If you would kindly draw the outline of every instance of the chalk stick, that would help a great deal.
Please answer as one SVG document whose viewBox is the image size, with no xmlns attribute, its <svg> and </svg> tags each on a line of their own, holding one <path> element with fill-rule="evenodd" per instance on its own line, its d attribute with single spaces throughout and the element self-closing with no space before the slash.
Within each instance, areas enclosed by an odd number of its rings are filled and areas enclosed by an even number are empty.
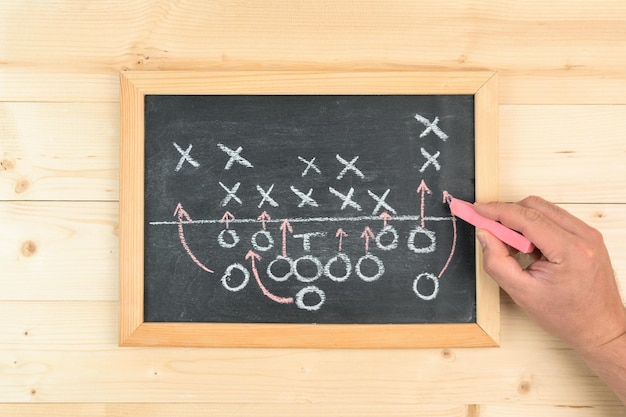
<svg viewBox="0 0 626 417">
<path fill-rule="evenodd" d="M 505 226 L 500 223 L 482 216 L 475 211 L 471 203 L 455 198 L 450 196 L 449 202 L 451 213 L 455 216 L 462 219 L 478 228 L 486 230 L 503 242 L 523 253 L 531 253 L 536 248 L 528 239 L 519 233 Z"/>
</svg>

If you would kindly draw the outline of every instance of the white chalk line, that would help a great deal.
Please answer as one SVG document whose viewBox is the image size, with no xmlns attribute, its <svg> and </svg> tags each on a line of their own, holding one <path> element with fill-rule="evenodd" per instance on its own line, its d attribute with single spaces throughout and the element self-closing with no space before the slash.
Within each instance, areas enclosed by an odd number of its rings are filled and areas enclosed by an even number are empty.
<svg viewBox="0 0 626 417">
<path fill-rule="evenodd" d="M 275 219 L 265 220 L 266 223 L 281 223 L 287 220 L 291 223 L 335 222 L 348 222 L 371 221 L 381 221 L 380 216 L 355 216 L 351 217 L 321 217 L 299 218 Z M 405 215 L 401 216 L 393 216 L 388 222 L 399 221 L 419 221 L 422 216 L 416 215 Z M 221 223 L 220 219 L 202 219 L 190 221 L 182 221 L 183 224 L 212 224 Z M 259 219 L 251 218 L 246 218 L 238 219 L 237 218 L 229 220 L 229 224 L 240 223 L 260 223 Z M 423 221 L 448 221 L 453 220 L 451 216 L 442 217 L 430 216 L 426 216 Z M 148 225 L 176 225 L 182 223 L 178 221 L 152 221 Z"/>
</svg>

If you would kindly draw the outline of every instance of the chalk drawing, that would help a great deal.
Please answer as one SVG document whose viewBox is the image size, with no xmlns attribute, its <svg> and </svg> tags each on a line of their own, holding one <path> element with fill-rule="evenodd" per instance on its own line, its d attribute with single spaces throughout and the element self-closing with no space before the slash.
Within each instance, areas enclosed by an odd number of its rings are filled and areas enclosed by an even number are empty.
<svg viewBox="0 0 626 417">
<path fill-rule="evenodd" d="M 444 273 L 447 269 L 451 262 L 456 249 L 457 235 L 457 222 L 456 218 L 453 214 L 452 216 L 453 236 L 453 240 L 451 250 L 446 262 L 444 266 L 438 275 L 438 278 L 441 278 Z M 443 203 L 449 204 L 452 198 L 448 191 L 444 190 L 443 193 Z"/>
<path fill-rule="evenodd" d="M 253 234 L 251 238 L 251 244 L 254 249 L 258 251 L 264 252 L 270 250 L 274 245 L 274 241 L 271 234 L 265 230 L 260 230 Z M 258 242 L 258 236 L 262 236 L 266 239 L 266 244 L 262 247 Z"/>
<path fill-rule="evenodd" d="M 297 234 L 293 234 L 292 237 L 298 239 L 302 239 L 303 249 L 306 253 L 311 251 L 311 238 L 314 237 L 325 237 L 327 233 L 323 232 L 309 232 L 307 233 Z"/>
<path fill-rule="evenodd" d="M 340 253 L 342 250 L 343 238 L 347 237 L 349 235 L 341 228 L 339 228 L 336 233 L 335 238 L 336 236 L 339 240 L 339 245 L 338 249 Z"/>
<path fill-rule="evenodd" d="M 294 265 L 292 259 L 288 257 L 281 256 L 279 255 L 273 260 L 269 263 L 267 269 L 267 273 L 269 277 L 275 281 L 279 282 L 283 282 L 288 280 L 294 273 Z M 287 262 L 289 267 L 287 271 L 284 276 L 279 276 L 275 275 L 273 266 L 280 262 Z"/>
<path fill-rule="evenodd" d="M 421 217 L 420 223 L 422 228 L 426 227 L 425 226 L 425 222 L 424 220 L 425 214 L 425 195 L 426 193 L 430 194 L 432 193 L 430 189 L 429 189 L 424 181 L 425 180 L 421 180 L 420 184 L 416 191 L 420 196 L 420 219 Z"/>
<path fill-rule="evenodd" d="M 265 211 L 263 211 L 257 218 L 257 220 L 261 221 L 263 230 L 266 230 L 266 222 L 270 220 L 271 220 L 271 218 L 269 214 Z"/>
<path fill-rule="evenodd" d="M 218 243 L 222 248 L 229 249 L 236 247 L 240 240 L 238 235 L 235 230 L 229 229 L 223 229 L 218 236 Z M 231 240 L 230 242 L 226 242 L 225 235 L 229 235 Z"/>
<path fill-rule="evenodd" d="M 287 251 L 286 247 L 287 237 L 287 232 L 293 234 L 293 229 L 288 219 L 285 219 L 282 223 L 280 227 L 281 233 L 282 231 L 282 255 L 283 257 L 287 257 Z"/>
<path fill-rule="evenodd" d="M 366 226 L 360 236 L 362 238 L 365 240 L 365 253 L 369 252 L 369 242 L 370 238 L 374 240 L 375 237 L 370 227 Z"/>
<path fill-rule="evenodd" d="M 378 248 L 384 251 L 390 251 L 396 249 L 398 246 L 399 236 L 397 230 L 393 226 L 387 225 L 376 235 L 376 244 Z M 388 243 L 383 243 L 386 234 L 391 234 L 392 240 Z"/>
<path fill-rule="evenodd" d="M 214 271 L 208 268 L 201 262 L 197 258 L 193 253 L 187 243 L 185 237 L 183 227 L 183 216 L 187 221 L 192 222 L 192 220 L 188 214 L 183 208 L 182 204 L 179 202 L 173 215 L 178 218 L 178 231 L 179 239 L 183 247 L 189 256 L 193 261 L 197 265 L 202 269 L 209 273 L 213 273 Z"/>
<path fill-rule="evenodd" d="M 348 279 L 352 271 L 352 265 L 350 260 L 348 256 L 342 253 L 338 253 L 337 255 L 332 258 L 325 264 L 324 269 L 324 274 L 333 281 L 338 282 L 342 282 Z M 344 275 L 338 276 L 333 274 L 332 269 L 332 265 L 340 261 L 343 262 L 345 271 Z"/>
<path fill-rule="evenodd" d="M 311 190 L 310 188 L 307 194 L 305 194 L 293 186 L 289 187 L 297 196 L 301 198 L 301 202 L 299 203 L 298 207 L 301 208 L 306 205 L 314 207 L 318 207 L 319 206 L 317 202 L 312 198 L 310 197 L 313 191 L 312 187 Z"/>
<path fill-rule="evenodd" d="M 432 165 L 438 172 L 441 168 L 441 165 L 439 163 L 437 159 L 440 155 L 440 151 L 438 151 L 434 154 L 431 155 L 431 154 L 422 147 L 420 150 L 421 154 L 427 159 L 420 169 L 419 172 L 423 173 L 426 169 L 426 168 L 432 164 Z"/>
<path fill-rule="evenodd" d="M 242 201 L 236 194 L 241 184 L 242 183 L 238 182 L 231 188 L 230 189 L 221 182 L 219 182 L 219 184 L 224 190 L 227 194 L 221 202 L 221 206 L 224 207 L 232 200 L 234 200 L 241 205 L 243 205 Z"/>
<path fill-rule="evenodd" d="M 267 201 L 272 207 L 279 207 L 279 204 L 269 195 L 272 191 L 274 187 L 273 183 L 267 191 L 266 191 L 258 185 L 256 187 L 260 194 L 261 194 L 262 198 L 261 202 L 258 204 L 258 208 L 261 208 L 263 204 Z"/>
<path fill-rule="evenodd" d="M 385 270 L 383 262 L 379 258 L 374 255 L 370 253 L 366 253 L 364 256 L 360 257 L 356 264 L 355 271 L 358 277 L 367 282 L 372 282 L 377 280 L 384 274 Z M 362 263 L 369 260 L 374 263 L 377 269 L 376 273 L 370 276 L 365 275 L 362 270 Z"/>
<path fill-rule="evenodd" d="M 191 143 L 184 152 L 181 147 L 177 143 L 173 142 L 174 146 L 181 155 L 181 156 L 174 171 L 178 172 L 182 167 L 185 161 L 194 167 L 197 168 L 201 165 L 189 155 L 192 148 Z"/>
<path fill-rule="evenodd" d="M 220 223 L 225 223 L 226 230 L 227 228 L 228 230 L 230 222 L 235 219 L 234 215 L 228 211 L 226 211 L 220 220 Z"/>
<path fill-rule="evenodd" d="M 254 251 L 250 250 L 245 256 L 246 260 L 250 259 L 253 274 L 258 285 L 264 295 L 273 301 L 282 304 L 289 304 L 294 302 L 293 297 L 281 297 L 274 294 L 269 291 L 263 284 L 260 279 L 256 265 L 256 261 L 260 261 L 262 259 L 260 255 L 256 254 Z"/>
<path fill-rule="evenodd" d="M 350 170 L 361 179 L 365 178 L 365 176 L 361 170 L 360 170 L 354 165 L 359 158 L 359 156 L 354 157 L 351 161 L 347 161 L 337 154 L 336 158 L 339 162 L 345 166 L 335 179 L 339 180 L 342 179 Z"/>
<path fill-rule="evenodd" d="M 321 262 L 318 258 L 311 255 L 306 255 L 296 259 L 293 264 L 293 271 L 296 278 L 297 279 L 302 282 L 312 282 L 316 280 L 322 276 L 324 268 Z M 298 271 L 298 266 L 303 262 L 310 262 L 315 266 L 316 270 L 315 274 L 311 276 L 305 276 Z"/>
<path fill-rule="evenodd" d="M 436 116 L 432 123 L 426 118 L 418 114 L 415 114 L 414 118 L 419 122 L 426 126 L 426 129 L 420 134 L 420 138 L 427 136 L 431 131 L 437 135 L 441 139 L 445 142 L 447 138 L 448 140 L 448 135 L 443 132 L 438 126 L 439 118 Z"/>
<path fill-rule="evenodd" d="M 221 279 L 222 285 L 228 290 L 234 292 L 240 291 L 242 289 L 248 284 L 250 275 L 249 271 L 245 267 L 239 263 L 235 263 L 228 266 L 223 275 Z M 238 285 L 232 286 L 230 282 L 232 275 L 232 271 L 235 269 L 240 271 L 243 275 L 242 282 Z"/>
<path fill-rule="evenodd" d="M 301 175 L 303 177 L 305 177 L 308 173 L 311 168 L 319 174 L 321 174 L 321 170 L 319 169 L 317 165 L 314 164 L 316 158 L 314 157 L 310 160 L 306 160 L 306 159 L 298 155 L 298 159 L 307 165 L 305 169 L 303 171 Z"/>
<path fill-rule="evenodd" d="M 234 150 L 218 142 L 217 146 L 230 157 L 226 164 L 224 168 L 226 170 L 230 170 L 235 162 L 245 167 L 249 168 L 253 168 L 253 166 L 247 159 L 243 158 L 240 154 L 243 149 L 241 146 Z"/>
<path fill-rule="evenodd" d="M 296 303 L 297 307 L 304 310 L 313 311 L 319 310 L 322 305 L 325 301 L 326 297 L 324 292 L 316 286 L 308 286 L 301 289 L 296 295 Z M 320 300 L 316 304 L 308 305 L 305 304 L 304 299 L 308 294 L 316 294 Z"/>
<path fill-rule="evenodd" d="M 342 204 L 341 209 L 342 210 L 349 206 L 354 208 L 360 212 L 362 210 L 360 205 L 351 199 L 354 193 L 354 189 L 355 188 L 351 187 L 347 194 L 344 195 L 332 187 L 329 188 L 330 193 L 338 197 L 342 200 Z"/>
<path fill-rule="evenodd" d="M 418 275 L 416 279 L 414 280 L 413 285 L 413 290 L 418 297 L 426 301 L 429 301 L 435 299 L 438 293 L 439 289 L 439 282 L 438 278 L 434 275 L 430 273 L 423 273 Z M 418 284 L 421 279 L 427 279 L 432 281 L 434 285 L 433 293 L 426 295 L 421 293 L 418 288 Z"/>
<path fill-rule="evenodd" d="M 419 226 L 418 226 L 410 232 L 407 244 L 408 248 L 415 253 L 422 254 L 431 253 L 436 250 L 436 237 L 435 232 L 425 229 Z M 430 241 L 430 245 L 422 247 L 416 247 L 415 240 L 418 234 L 426 236 Z"/>
<path fill-rule="evenodd" d="M 383 195 L 379 197 L 371 191 L 367 190 L 369 195 L 377 202 L 377 204 L 372 212 L 372 215 L 376 215 L 379 210 L 383 208 L 384 208 L 388 211 L 394 214 L 397 214 L 396 210 L 391 207 L 385 200 L 388 195 L 391 189 L 387 189 L 383 194 Z"/>
</svg>

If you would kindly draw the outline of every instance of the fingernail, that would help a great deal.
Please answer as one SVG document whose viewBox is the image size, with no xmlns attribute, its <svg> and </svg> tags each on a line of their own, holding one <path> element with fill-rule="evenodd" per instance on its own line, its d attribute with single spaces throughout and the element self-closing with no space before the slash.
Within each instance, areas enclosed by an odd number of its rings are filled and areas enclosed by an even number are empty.
<svg viewBox="0 0 626 417">
<path fill-rule="evenodd" d="M 476 236 L 482 248 L 485 249 L 487 245 L 486 238 L 484 231 L 480 229 L 477 229 L 476 234 Z"/>
</svg>

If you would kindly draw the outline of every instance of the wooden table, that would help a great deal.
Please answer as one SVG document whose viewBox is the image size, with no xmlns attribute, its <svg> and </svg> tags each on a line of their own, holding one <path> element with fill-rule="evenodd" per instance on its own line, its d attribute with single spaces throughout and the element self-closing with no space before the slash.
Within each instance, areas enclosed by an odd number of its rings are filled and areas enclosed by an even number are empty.
<svg viewBox="0 0 626 417">
<path fill-rule="evenodd" d="M 506 295 L 502 296 L 502 347 L 497 349 L 355 350 L 121 348 L 117 346 L 118 244 L 119 71 L 127 70 L 421 70 L 498 70 L 500 82 L 500 200 L 514 201 L 535 193 L 556 202 L 603 231 L 624 295 L 626 282 L 626 3 L 615 1 L 566 2 L 464 1 L 450 3 L 413 1 L 147 1 L 54 1 L 8 0 L 0 4 L 0 225 L 0 415 L 93 416 L 239 415 L 480 416 L 605 416 L 626 415 L 619 401 L 564 344 L 539 329 Z"/>
</svg>

